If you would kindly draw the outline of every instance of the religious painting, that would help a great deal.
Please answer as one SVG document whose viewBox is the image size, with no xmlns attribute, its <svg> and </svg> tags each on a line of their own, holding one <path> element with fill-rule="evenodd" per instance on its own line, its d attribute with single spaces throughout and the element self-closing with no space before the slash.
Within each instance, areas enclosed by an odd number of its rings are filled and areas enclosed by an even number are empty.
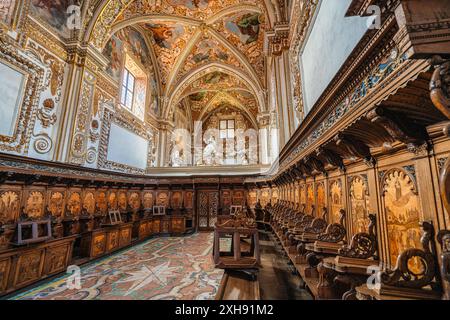
<svg viewBox="0 0 450 320">
<path fill-rule="evenodd" d="M 383 191 L 385 212 L 387 220 L 390 256 L 391 264 L 395 265 L 398 257 L 401 253 L 407 249 L 414 248 L 420 248 L 421 244 L 420 240 L 421 236 L 420 227 L 420 209 L 419 198 L 414 181 L 407 173 L 399 169 L 394 169 L 385 174 L 383 181 Z M 416 272 L 420 272 L 421 264 L 417 259 L 409 261 L 411 269 Z"/>
<path fill-rule="evenodd" d="M 330 220 L 331 223 L 339 223 L 340 214 L 340 210 L 343 209 L 343 205 L 342 186 L 341 179 L 333 181 L 330 184 L 330 199 L 331 203 Z"/>
<path fill-rule="evenodd" d="M 182 204 L 182 193 L 179 191 L 174 191 L 172 194 L 171 202 L 172 208 L 180 208 Z"/>
<path fill-rule="evenodd" d="M 222 47 L 216 40 L 210 39 L 204 39 L 198 43 L 190 57 L 193 62 L 187 63 L 187 67 L 192 67 L 192 64 L 197 64 L 205 62 L 218 61 L 227 62 L 230 57 L 225 48 Z"/>
<path fill-rule="evenodd" d="M 68 26 L 68 22 L 74 13 L 69 10 L 70 5 L 77 5 L 81 7 L 83 1 L 79 0 L 31 0 L 30 8 L 30 12 L 41 20 L 46 22 L 64 37 L 70 37 L 70 29 Z"/>
<path fill-rule="evenodd" d="M 366 176 L 357 176 L 350 178 L 350 211 L 351 221 L 352 219 L 353 234 L 355 234 L 368 231 L 368 226 L 369 222 L 368 217 L 368 190 L 367 185 Z"/>
<path fill-rule="evenodd" d="M 325 187 L 323 182 L 319 182 L 316 186 L 317 202 L 316 214 L 319 215 L 323 214 L 322 213 L 323 208 L 327 207 L 326 206 L 326 196 Z"/>
<path fill-rule="evenodd" d="M 209 85 L 212 84 L 218 84 L 222 82 L 222 81 L 226 81 L 229 77 L 229 75 L 219 71 L 214 71 L 205 75 L 203 79 L 205 84 Z"/>
<path fill-rule="evenodd" d="M 30 191 L 26 200 L 25 207 L 25 212 L 29 218 L 35 219 L 42 218 L 44 214 L 44 204 L 45 200 L 44 197 L 44 193 L 40 191 Z"/>
<path fill-rule="evenodd" d="M 128 200 L 130 207 L 133 211 L 137 211 L 139 210 L 141 206 L 140 195 L 138 192 L 131 192 L 129 196 L 129 200 Z M 120 203 L 120 199 L 119 197 L 119 201 Z"/>
<path fill-rule="evenodd" d="M 260 26 L 262 22 L 261 19 L 263 19 L 263 15 L 256 13 L 248 13 L 233 16 L 224 20 L 225 29 L 233 34 L 238 37 L 242 44 L 246 45 L 257 41 L 259 37 L 260 33 Z"/>
<path fill-rule="evenodd" d="M 116 192 L 111 191 L 109 194 L 108 199 L 108 203 L 109 209 L 114 210 L 116 210 L 118 206 L 118 201 Z"/>
<path fill-rule="evenodd" d="M 14 222 L 18 220 L 20 208 L 21 192 L 19 191 L 5 189 L 5 190 L 1 191 L 0 196 L 0 223 L 4 224 Z"/>
<path fill-rule="evenodd" d="M 0 23 L 2 23 L 8 26 L 11 25 L 14 14 L 14 10 L 17 2 L 19 0 L 0 0 Z"/>
<path fill-rule="evenodd" d="M 117 35 L 122 42 L 122 43 L 126 43 L 130 50 L 132 55 L 143 65 L 141 66 L 147 67 L 151 65 L 150 52 L 148 48 L 144 38 L 141 33 L 134 29 L 129 27 L 128 27 L 119 31 Z"/>
<path fill-rule="evenodd" d="M 107 198 L 106 191 L 99 191 L 97 197 L 97 205 L 99 209 L 102 214 L 106 214 L 108 209 L 108 202 Z"/>
<path fill-rule="evenodd" d="M 193 198 L 194 194 L 193 191 L 186 191 L 185 194 L 185 198 L 184 202 L 185 208 L 190 209 L 194 208 L 193 207 Z"/>
<path fill-rule="evenodd" d="M 103 53 L 109 62 L 106 68 L 106 72 L 116 81 L 119 82 L 121 78 L 122 69 L 123 69 L 124 56 L 123 43 L 117 36 L 113 35 L 105 47 Z"/>
<path fill-rule="evenodd" d="M 208 8 L 210 2 L 214 2 L 210 0 L 167 0 L 168 3 L 173 6 L 183 6 L 191 10 L 203 10 Z"/>
<path fill-rule="evenodd" d="M 95 201 L 94 192 L 92 191 L 88 191 L 84 194 L 83 203 L 83 209 L 86 211 L 88 215 L 94 215 L 95 213 Z"/>
<path fill-rule="evenodd" d="M 312 212 L 312 207 L 315 203 L 314 191 L 314 187 L 313 184 L 308 184 L 306 190 L 306 195 L 307 199 L 306 204 L 306 212 L 307 214 L 311 214 Z"/>
<path fill-rule="evenodd" d="M 233 194 L 233 205 L 244 205 L 244 192 L 240 190 L 238 191 L 234 191 Z"/>
<path fill-rule="evenodd" d="M 65 207 L 65 194 L 64 190 L 59 190 L 57 191 L 50 191 L 49 193 L 48 206 L 49 211 L 53 217 L 59 217 L 63 216 Z"/>
<path fill-rule="evenodd" d="M 153 193 L 148 191 L 143 193 L 143 205 L 144 209 L 149 209 L 153 207 Z"/>
<path fill-rule="evenodd" d="M 128 210 L 127 209 L 127 195 L 126 191 L 120 191 L 118 194 L 118 206 L 119 210 L 124 211 Z"/>
<path fill-rule="evenodd" d="M 156 204 L 158 206 L 163 206 L 168 207 L 169 201 L 168 193 L 166 192 L 159 192 L 157 197 Z"/>
<path fill-rule="evenodd" d="M 173 49 L 178 39 L 184 35 L 185 31 L 184 27 L 180 24 L 176 24 L 168 22 L 169 23 L 146 23 L 143 27 L 152 32 L 153 38 L 155 42 L 160 48 L 169 49 Z"/>
<path fill-rule="evenodd" d="M 72 216 L 78 216 L 82 213 L 81 212 L 82 205 L 81 192 L 76 191 L 78 192 L 71 192 L 67 202 L 67 208 Z"/>
</svg>

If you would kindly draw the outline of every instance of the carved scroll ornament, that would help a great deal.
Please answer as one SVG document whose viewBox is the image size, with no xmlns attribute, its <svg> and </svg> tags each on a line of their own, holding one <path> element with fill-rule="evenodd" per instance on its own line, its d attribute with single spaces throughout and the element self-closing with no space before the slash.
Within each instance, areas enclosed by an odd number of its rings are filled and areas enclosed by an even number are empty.
<svg viewBox="0 0 450 320">
<path fill-rule="evenodd" d="M 404 251 L 398 257 L 396 268 L 393 270 L 388 270 L 381 273 L 381 282 L 386 285 L 409 288 L 415 288 L 419 289 L 429 285 L 435 290 L 439 289 L 440 286 L 438 281 L 433 282 L 434 279 L 439 278 L 437 271 L 436 250 L 433 240 L 434 236 L 434 228 L 432 224 L 428 222 L 422 222 L 422 228 L 424 233 L 421 239 L 423 249 L 412 248 Z M 418 270 L 412 270 L 410 267 L 410 263 L 411 259 L 420 260 L 422 267 Z"/>
<path fill-rule="evenodd" d="M 341 209 L 340 212 L 340 222 L 338 223 L 333 223 L 329 225 L 328 226 L 324 234 L 319 235 L 318 238 L 319 241 L 327 242 L 336 243 L 343 241 L 346 235 L 346 230 L 344 226 L 345 212 L 345 210 Z"/>
<path fill-rule="evenodd" d="M 354 235 L 349 246 L 343 246 L 338 252 L 339 255 L 352 258 L 365 259 L 369 258 L 374 257 L 377 250 L 377 241 L 374 229 L 376 225 L 376 216 L 373 214 L 369 214 L 370 223 L 369 226 L 369 232 L 367 233 L 364 232 Z"/>
</svg>

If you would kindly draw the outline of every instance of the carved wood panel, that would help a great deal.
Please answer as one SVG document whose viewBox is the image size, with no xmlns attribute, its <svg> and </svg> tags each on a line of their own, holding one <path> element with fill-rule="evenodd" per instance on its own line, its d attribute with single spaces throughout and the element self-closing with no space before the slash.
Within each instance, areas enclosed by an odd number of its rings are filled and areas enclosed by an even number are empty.
<svg viewBox="0 0 450 320">
<path fill-rule="evenodd" d="M 139 210 L 141 206 L 141 197 L 140 192 L 136 191 L 130 191 L 129 193 L 128 202 L 131 209 L 131 210 L 135 212 Z"/>
<path fill-rule="evenodd" d="M 83 196 L 83 208 L 89 216 L 90 215 L 94 215 L 95 213 L 96 206 L 95 199 L 95 189 L 86 189 Z"/>
<path fill-rule="evenodd" d="M 358 175 L 349 178 L 350 212 L 351 219 L 352 223 L 352 228 L 353 234 L 355 234 L 363 232 L 367 232 L 369 220 L 368 217 L 368 202 L 369 200 L 368 195 L 369 195 L 367 183 L 367 179 L 365 175 Z"/>
<path fill-rule="evenodd" d="M 312 207 L 315 203 L 314 190 L 314 186 L 312 183 L 308 183 L 306 189 L 306 213 L 310 214 L 312 209 Z"/>
<path fill-rule="evenodd" d="M 67 201 L 67 209 L 66 216 L 71 217 L 75 217 L 80 215 L 81 214 L 82 204 L 82 190 L 79 188 L 70 188 L 69 193 Z"/>
<path fill-rule="evenodd" d="M 164 206 L 168 207 L 169 205 L 169 192 L 167 191 L 159 191 L 157 192 L 156 205 L 160 206 Z"/>
<path fill-rule="evenodd" d="M 253 191 L 249 191 L 247 195 L 247 205 L 252 208 L 254 208 L 257 202 L 257 194 L 256 190 L 251 190 Z"/>
<path fill-rule="evenodd" d="M 152 191 L 147 190 L 143 192 L 143 205 L 144 209 L 149 209 L 153 207 L 154 200 L 153 193 Z"/>
<path fill-rule="evenodd" d="M 118 208 L 118 201 L 117 190 L 110 190 L 108 196 L 108 203 L 109 209 L 113 210 L 117 210 Z"/>
<path fill-rule="evenodd" d="M 44 215 L 45 211 L 44 212 L 45 204 L 45 188 L 28 188 L 25 192 L 24 202 L 23 206 L 24 208 L 24 213 L 26 213 L 29 218 L 37 220 L 42 219 Z"/>
<path fill-rule="evenodd" d="M 232 204 L 235 205 L 242 205 L 242 207 L 245 203 L 244 191 L 240 190 L 233 190 L 233 199 Z"/>
<path fill-rule="evenodd" d="M 171 207 L 174 208 L 180 208 L 182 207 L 182 203 L 183 195 L 181 191 L 174 191 L 172 192 L 171 201 Z"/>
<path fill-rule="evenodd" d="M 279 190 L 277 188 L 273 188 L 275 189 L 272 189 L 272 194 L 271 199 L 272 197 L 272 203 L 276 203 L 279 198 Z"/>
<path fill-rule="evenodd" d="M 218 210 L 219 206 L 219 191 L 199 191 L 198 211 L 199 223 L 199 228 L 202 230 L 208 230 L 212 229 L 217 221 Z"/>
<path fill-rule="evenodd" d="M 336 179 L 338 180 L 331 181 L 330 184 L 330 193 L 329 191 L 330 199 L 330 223 L 339 223 L 340 214 L 340 210 L 343 209 L 343 200 L 342 187 L 342 183 L 341 179 Z"/>
<path fill-rule="evenodd" d="M 398 255 L 407 249 L 421 247 L 420 239 L 421 237 L 420 224 L 420 201 L 415 183 L 409 174 L 401 169 L 392 169 L 384 174 L 382 181 L 382 191 L 384 208 L 387 225 L 390 259 L 391 264 L 395 264 L 397 260 Z M 421 263 L 412 259 L 409 266 L 413 272 L 421 272 Z"/>
<path fill-rule="evenodd" d="M 13 223 L 18 220 L 21 205 L 20 205 L 22 197 L 22 191 L 20 187 L 8 186 L 0 187 L 0 221 L 2 224 Z"/>
<path fill-rule="evenodd" d="M 118 193 L 118 198 L 117 203 L 118 209 L 121 211 L 126 211 L 128 206 L 127 191 L 125 190 L 120 190 Z"/>
<path fill-rule="evenodd" d="M 97 194 L 97 205 L 100 212 L 103 215 L 107 214 L 108 206 L 107 191 L 103 189 L 104 190 L 99 190 Z"/>
<path fill-rule="evenodd" d="M 47 206 L 49 211 L 53 217 L 62 217 L 64 216 L 65 208 L 66 189 L 64 188 L 53 188 L 49 189 L 47 194 L 48 194 Z"/>
<path fill-rule="evenodd" d="M 184 198 L 184 205 L 186 209 L 193 209 L 193 202 L 194 192 L 192 191 L 185 191 Z"/>
<path fill-rule="evenodd" d="M 316 185 L 317 205 L 316 215 L 317 214 L 321 214 L 323 208 L 326 207 L 326 195 L 324 182 L 318 182 Z"/>
</svg>

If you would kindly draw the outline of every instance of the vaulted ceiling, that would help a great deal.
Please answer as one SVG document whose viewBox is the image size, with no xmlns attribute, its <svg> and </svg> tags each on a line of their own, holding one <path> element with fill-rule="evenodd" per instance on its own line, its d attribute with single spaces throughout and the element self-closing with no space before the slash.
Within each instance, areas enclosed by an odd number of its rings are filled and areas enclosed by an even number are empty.
<svg viewBox="0 0 450 320">
<path fill-rule="evenodd" d="M 265 85 L 264 33 L 270 18 L 263 0 L 251 0 L 247 1 L 227 0 L 136 0 L 125 6 L 115 17 L 110 27 L 110 35 L 116 34 L 125 28 L 131 26 L 142 33 L 148 41 L 158 84 L 158 94 L 162 99 L 162 116 L 168 118 L 171 108 L 180 103 L 191 106 L 193 116 L 203 114 L 206 108 L 227 103 L 240 108 L 244 108 L 255 117 L 259 110 L 264 110 L 264 105 L 262 95 Z"/>
</svg>

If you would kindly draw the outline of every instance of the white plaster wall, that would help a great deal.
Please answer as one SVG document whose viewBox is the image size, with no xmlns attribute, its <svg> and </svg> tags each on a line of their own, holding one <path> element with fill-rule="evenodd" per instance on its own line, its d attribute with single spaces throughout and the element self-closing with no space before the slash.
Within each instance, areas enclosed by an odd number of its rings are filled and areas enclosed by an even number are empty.
<svg viewBox="0 0 450 320">
<path fill-rule="evenodd" d="M 367 18 L 357 17 L 345 17 L 345 14 L 352 0 L 321 0 L 311 31 L 300 54 L 300 62 L 302 74 L 302 82 L 305 111 L 305 115 L 309 112 L 341 67 L 368 29 L 367 22 Z"/>
<path fill-rule="evenodd" d="M 148 149 L 148 141 L 145 139 L 126 129 L 121 127 L 112 122 L 109 137 L 108 152 L 107 159 L 114 162 L 142 169 L 146 169 L 147 165 Z"/>
</svg>

